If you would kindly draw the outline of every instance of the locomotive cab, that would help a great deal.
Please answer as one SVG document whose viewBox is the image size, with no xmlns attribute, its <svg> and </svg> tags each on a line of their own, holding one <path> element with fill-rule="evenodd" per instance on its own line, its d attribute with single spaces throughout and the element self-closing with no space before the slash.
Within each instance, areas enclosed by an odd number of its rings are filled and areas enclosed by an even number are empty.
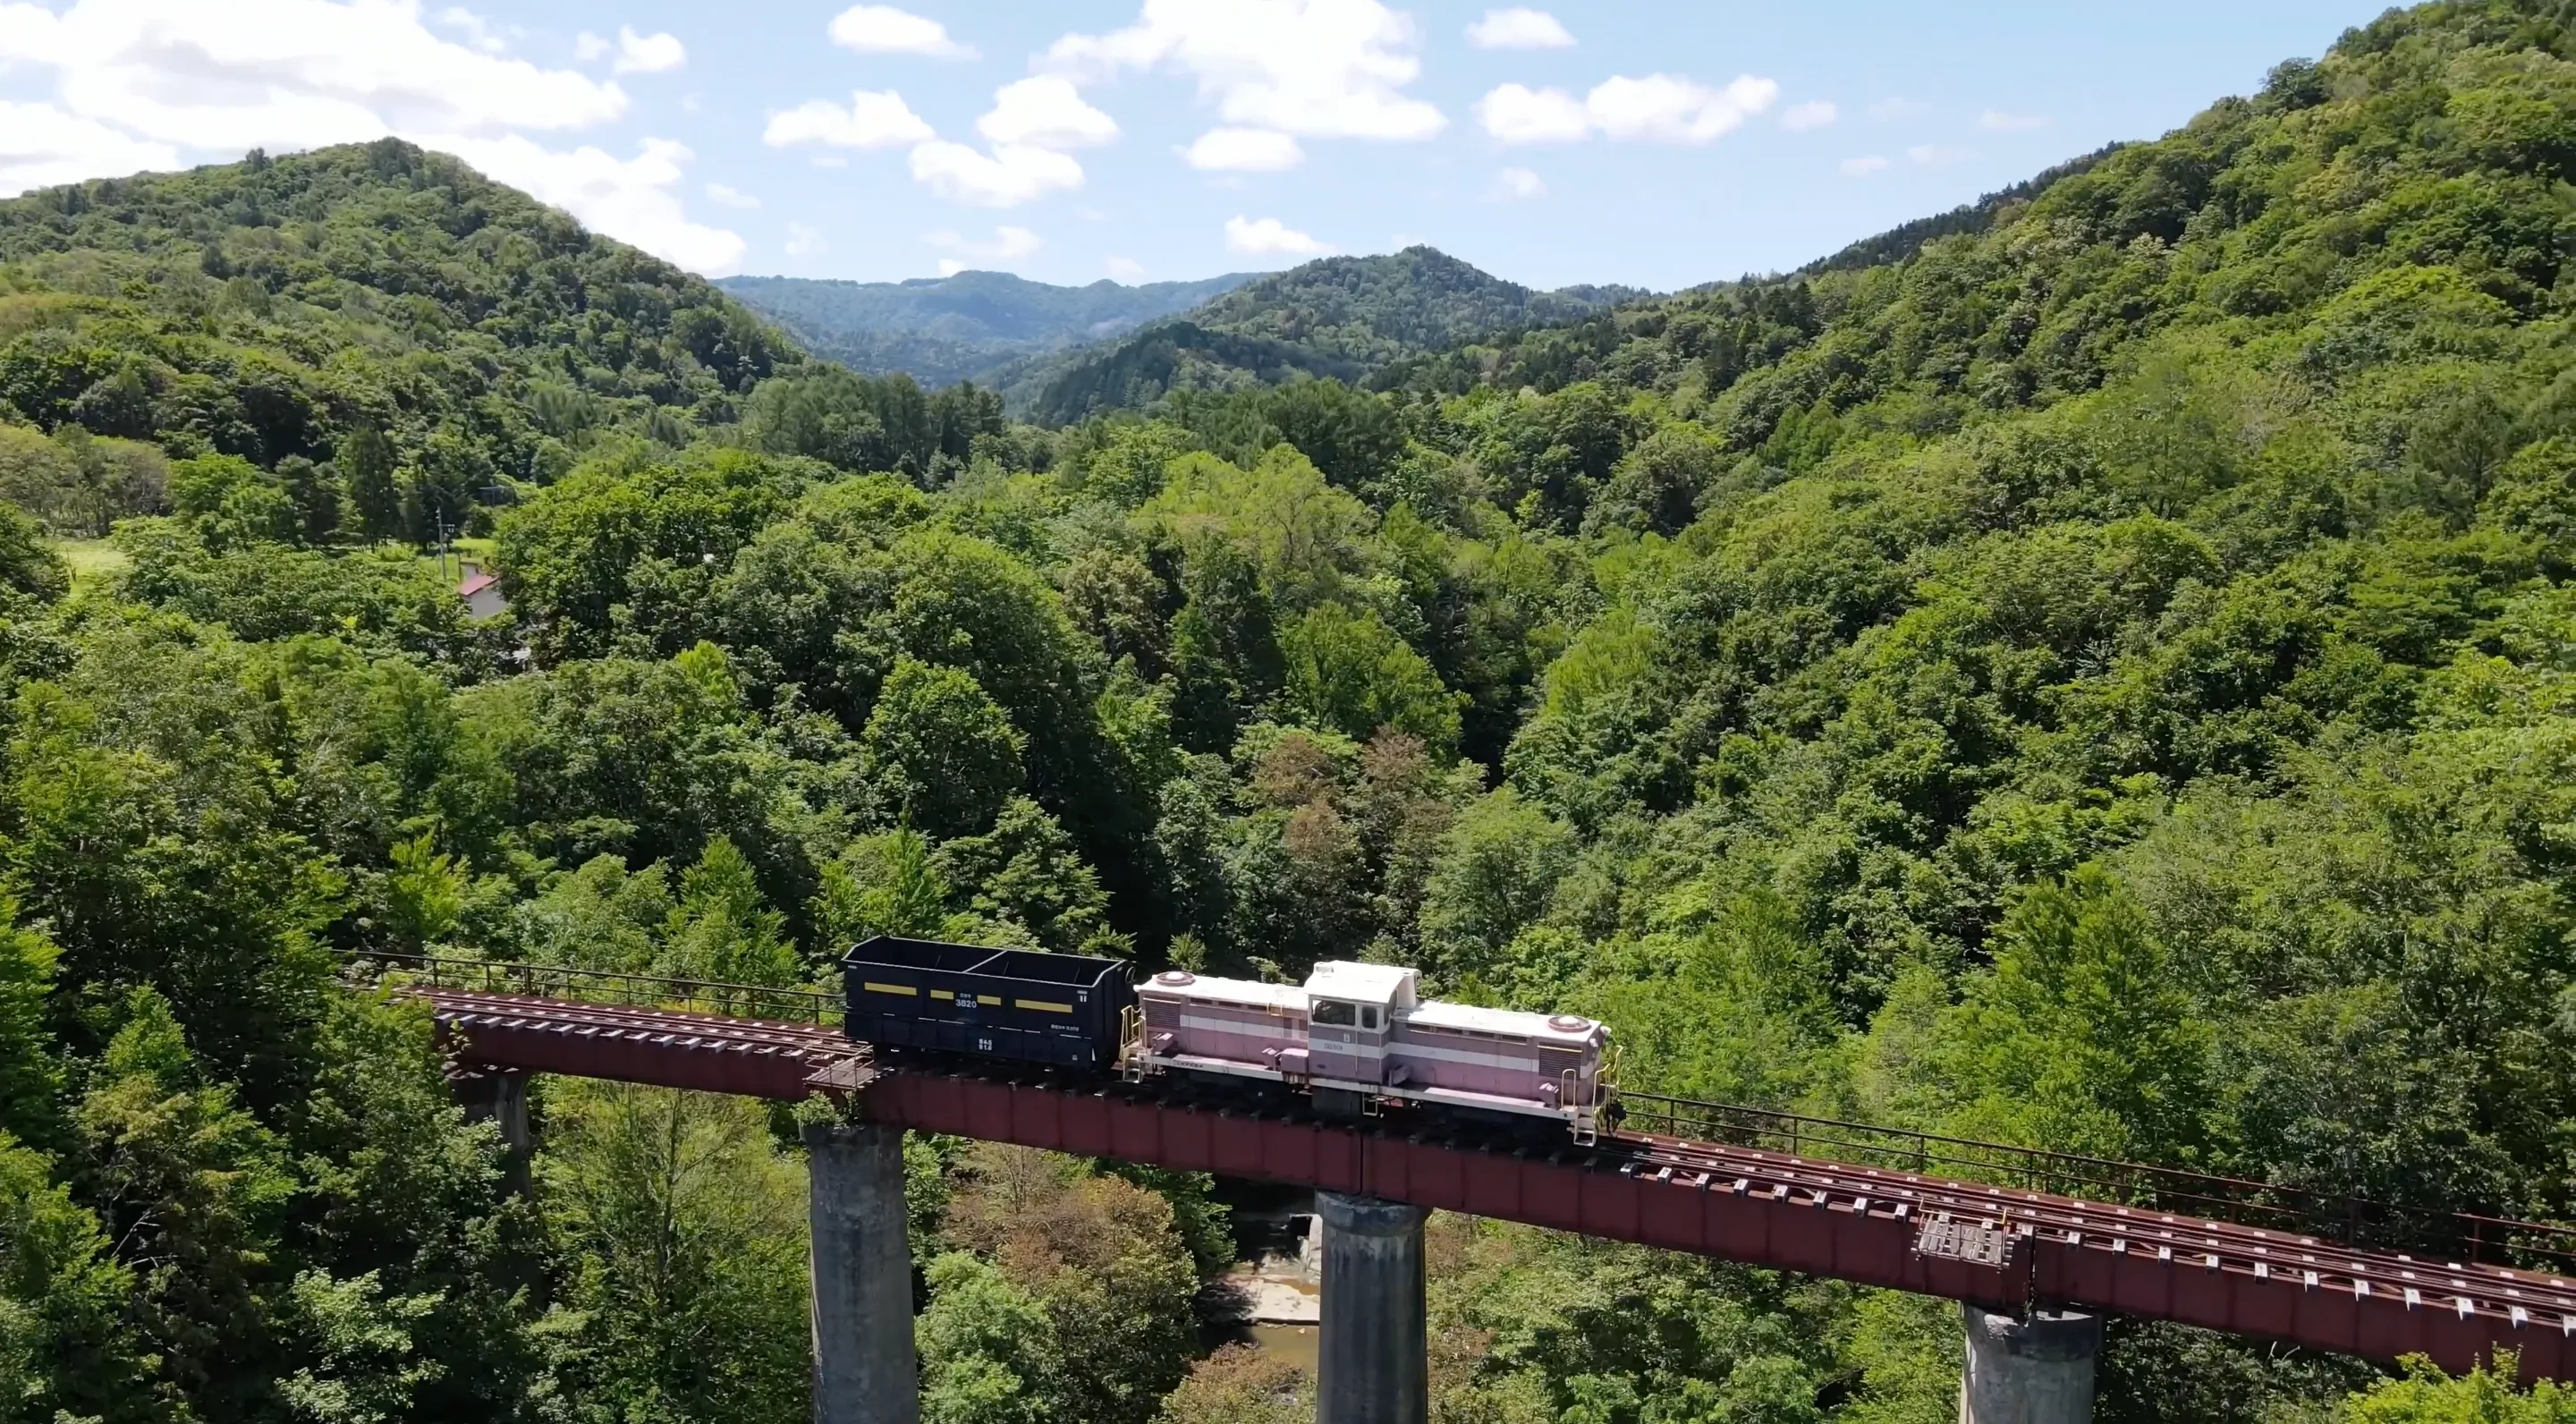
<svg viewBox="0 0 2576 1424">
<path fill-rule="evenodd" d="M 1373 964 L 1326 962 L 1317 965 L 1305 986 L 1309 1007 L 1308 1047 L 1314 1075 L 1354 1083 L 1381 1084 L 1387 1083 L 1388 1041 L 1398 1010 L 1411 1010 L 1417 1002 L 1415 969 Z"/>
</svg>

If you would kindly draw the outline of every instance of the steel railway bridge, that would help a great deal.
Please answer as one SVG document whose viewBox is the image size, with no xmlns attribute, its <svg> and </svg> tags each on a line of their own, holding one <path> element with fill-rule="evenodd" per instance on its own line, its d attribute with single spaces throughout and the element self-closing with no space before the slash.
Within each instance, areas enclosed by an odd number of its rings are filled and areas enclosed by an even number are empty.
<svg viewBox="0 0 2576 1424">
<path fill-rule="evenodd" d="M 2455 1372 L 2508 1354 L 2524 1378 L 2576 1378 L 2576 1233 L 2558 1226 L 2468 1215 L 2400 1211 L 2283 1187 L 1629 1092 L 1626 1129 L 1594 1146 L 1538 1151 L 1359 1122 L 1201 1105 L 1178 1089 L 1069 1078 L 1000 1063 L 970 1070 L 884 1061 L 841 1034 L 837 995 L 460 960 L 371 960 L 351 972 L 428 1003 L 464 1094 L 501 1118 L 505 1137 L 525 1152 L 524 1075 L 547 1072 L 794 1102 L 821 1092 L 843 1103 L 852 1126 L 807 1132 L 815 1157 L 816 1417 L 825 1424 L 913 1420 L 909 1272 L 903 1249 L 899 1129 L 915 1129 L 1317 1189 L 1326 1223 L 1323 1424 L 1420 1419 L 1421 1211 L 1460 1212 L 1959 1300 L 1970 1324 L 1963 1420 L 2087 1419 L 2099 1314 L 2122 1314 L 2385 1360 L 2420 1354 Z"/>
</svg>

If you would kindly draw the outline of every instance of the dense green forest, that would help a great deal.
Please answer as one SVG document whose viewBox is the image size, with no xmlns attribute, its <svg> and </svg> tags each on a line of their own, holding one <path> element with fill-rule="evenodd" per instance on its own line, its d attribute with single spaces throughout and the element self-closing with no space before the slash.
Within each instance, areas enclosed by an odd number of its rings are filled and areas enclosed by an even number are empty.
<svg viewBox="0 0 2576 1424">
<path fill-rule="evenodd" d="M 1444 996 L 1597 1013 L 1616 1028 L 1632 1085 L 2509 1214 L 2569 1218 L 2576 858 L 2575 12 L 2551 0 L 2452 0 L 2386 16 L 2160 140 L 2120 148 L 1874 260 L 1704 289 L 1496 336 L 1313 314 L 1242 337 L 1384 366 L 1373 383 L 1118 390 L 1108 412 L 1049 429 L 1008 422 L 996 397 L 820 364 L 714 291 L 434 158 L 392 143 L 44 193 L 0 205 L 0 706 L 0 1420 L 791 1420 L 805 1411 L 802 1184 L 790 1123 L 738 1102 L 546 1080 L 533 1194 L 502 1194 L 496 1137 L 452 1108 L 420 1012 L 332 987 L 340 951 L 414 948 L 791 985 L 872 930 L 1060 947 L 1267 976 L 1353 955 L 1419 964 Z M 1954 1419 L 1958 1327 L 1944 1304 L 1461 1219 L 1433 1224 L 1434 1408 L 1453 1424 Z M 946 1424 L 1294 1419 L 1311 1405 L 1275 1361 L 1200 1348 L 1192 1298 L 1229 1249 L 1207 1183 L 983 1146 L 911 1144 L 926 1418 Z M 2554 1421 L 2576 1403 L 2114 1321 L 2099 1412 L 2106 1421 Z M 513 609 L 475 622 L 409 547 L 450 522 L 490 529 Z M 124 566 L 74 584 L 52 542 L 107 528 Z"/>
<path fill-rule="evenodd" d="M 1625 287 L 1586 286 L 1542 293 L 1499 279 L 1426 246 L 1418 246 L 1384 256 L 1327 258 L 1243 285 L 1168 321 L 1152 323 L 1131 336 L 1024 363 L 996 377 L 1014 409 L 1045 425 L 1064 425 L 1107 411 L 1144 407 L 1173 392 L 1226 392 L 1318 378 L 1357 382 L 1397 358 L 1448 349 L 1472 338 L 1586 315 L 1647 294 Z"/>
<path fill-rule="evenodd" d="M 784 328 L 811 354 L 871 375 L 904 374 L 933 387 L 969 381 L 988 386 L 1008 383 L 1016 367 L 1074 346 L 1111 339 L 1142 323 L 1186 311 L 1254 280 L 1257 274 L 1237 273 L 1197 280 L 1123 285 L 1105 280 L 1078 287 L 1051 286 L 1004 273 L 968 270 L 944 278 L 873 282 L 748 276 L 719 279 L 714 285 Z"/>
</svg>

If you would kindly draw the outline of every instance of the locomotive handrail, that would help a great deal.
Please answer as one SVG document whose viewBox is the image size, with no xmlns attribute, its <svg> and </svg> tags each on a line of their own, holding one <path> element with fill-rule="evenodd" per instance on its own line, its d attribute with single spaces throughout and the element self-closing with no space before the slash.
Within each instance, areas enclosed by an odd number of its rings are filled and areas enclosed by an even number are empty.
<svg viewBox="0 0 2576 1424">
<path fill-rule="evenodd" d="M 1626 1129 L 1922 1173 L 1942 1172 L 1996 1185 L 2209 1216 L 2318 1236 L 2345 1244 L 2438 1249 L 2468 1262 L 2513 1265 L 2536 1259 L 2554 1269 L 2576 1268 L 2576 1227 L 2394 1204 L 2285 1183 L 2267 1182 L 1744 1106 L 1713 1103 L 1622 1089 Z"/>
</svg>

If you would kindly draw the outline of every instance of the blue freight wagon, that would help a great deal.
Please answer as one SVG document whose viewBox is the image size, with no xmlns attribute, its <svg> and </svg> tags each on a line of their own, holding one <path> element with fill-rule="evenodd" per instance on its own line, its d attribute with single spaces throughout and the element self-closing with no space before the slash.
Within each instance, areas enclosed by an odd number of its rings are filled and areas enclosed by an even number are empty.
<svg viewBox="0 0 2576 1424">
<path fill-rule="evenodd" d="M 1121 960 L 876 936 L 845 954 L 846 1031 L 852 1039 L 884 1046 L 973 1054 L 1104 1071 L 1117 1063 L 1124 1011 L 1135 1002 L 1130 966 Z"/>
</svg>

